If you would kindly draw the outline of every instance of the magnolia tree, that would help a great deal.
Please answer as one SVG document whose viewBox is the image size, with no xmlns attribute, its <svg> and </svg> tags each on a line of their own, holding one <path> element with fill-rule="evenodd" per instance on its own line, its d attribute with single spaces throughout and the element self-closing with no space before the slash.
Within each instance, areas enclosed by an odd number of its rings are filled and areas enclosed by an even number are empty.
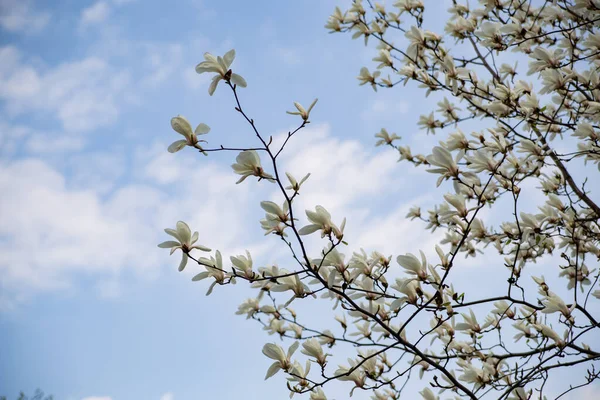
<svg viewBox="0 0 600 400">
<path fill-rule="evenodd" d="M 181 221 L 165 231 L 175 239 L 158 245 L 182 253 L 180 272 L 192 261 L 202 270 L 192 280 L 210 282 L 209 294 L 215 286 L 246 281 L 258 294 L 240 305 L 238 313 L 263 323 L 269 331 L 289 340 L 264 345 L 262 353 L 273 361 L 265 376 L 284 375 L 291 395 L 304 394 L 314 400 L 326 400 L 330 381 L 348 381 L 350 395 L 358 390 L 368 391 L 373 399 L 399 399 L 408 380 L 416 380 L 423 399 L 458 398 L 536 399 L 548 396 L 548 380 L 567 368 L 579 367 L 554 399 L 600 379 L 600 294 L 598 261 L 600 257 L 600 207 L 585 183 L 597 181 L 600 164 L 600 0 L 490 0 L 451 2 L 446 26 L 430 31 L 423 0 L 402 0 L 389 7 L 369 1 L 354 0 L 346 11 L 336 8 L 325 27 L 377 45 L 374 70 L 361 68 L 358 80 L 376 90 L 414 85 L 439 98 L 436 109 L 420 117 L 419 126 L 425 131 L 446 135 L 426 154 L 415 154 L 384 128 L 376 136 L 379 144 L 399 152 L 400 160 L 438 176 L 439 205 L 424 212 L 415 204 L 406 217 L 421 220 L 426 230 L 445 233 L 436 249 L 414 249 L 413 253 L 387 256 L 374 249 L 351 252 L 344 238 L 345 220 L 317 204 L 304 212 L 294 207 L 304 185 L 310 185 L 309 173 L 300 179 L 280 168 L 280 154 L 293 146 L 294 136 L 308 125 L 316 99 L 308 108 L 294 102 L 299 124 L 279 145 L 259 131 L 252 116 L 244 110 L 240 89 L 246 87 L 245 79 L 232 71 L 233 49 L 219 58 L 207 53 L 195 71 L 214 75 L 208 91 L 211 96 L 218 86 L 231 92 L 236 112 L 245 120 L 257 144 L 252 148 L 209 147 L 200 137 L 210 131 L 203 122 L 194 129 L 182 115 L 171 119 L 173 130 L 185 137 L 168 147 L 172 154 L 188 146 L 208 156 L 211 152 L 238 152 L 232 167 L 242 184 L 249 177 L 280 193 L 279 202 L 261 201 L 266 216 L 259 222 L 267 234 L 274 235 L 290 253 L 285 268 L 269 265 L 256 266 L 249 253 L 224 259 L 221 253 L 195 243 L 200 236 Z M 454 290 L 457 271 L 466 257 L 481 257 L 496 253 L 503 279 L 488 284 L 487 297 Z M 337 314 L 327 330 L 309 325 L 291 307 L 309 296 L 334 303 Z M 543 193 L 544 201 L 533 214 L 522 211 L 528 200 L 521 194 L 524 187 Z M 546 263 L 545 277 L 526 272 L 535 263 Z M 320 236 L 321 247 L 314 249 L 306 244 L 307 235 Z M 482 210 L 491 210 L 501 222 L 484 222 Z M 338 365 L 337 352 L 350 358 Z M 468 126 L 478 126 L 476 132 L 464 132 Z"/>
</svg>

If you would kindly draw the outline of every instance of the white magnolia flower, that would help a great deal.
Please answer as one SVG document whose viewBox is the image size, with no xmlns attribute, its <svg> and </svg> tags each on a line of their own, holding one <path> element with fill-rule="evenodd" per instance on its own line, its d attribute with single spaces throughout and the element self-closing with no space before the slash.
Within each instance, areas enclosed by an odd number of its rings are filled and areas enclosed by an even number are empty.
<svg viewBox="0 0 600 400">
<path fill-rule="evenodd" d="M 316 338 L 312 338 L 307 340 L 302 344 L 303 348 L 301 351 L 304 354 L 315 359 L 320 366 L 325 366 L 326 362 L 327 354 L 324 353 L 320 343 Z"/>
<path fill-rule="evenodd" d="M 327 400 L 327 398 L 325 394 L 321 388 L 319 387 L 310 392 L 310 400 Z"/>
<path fill-rule="evenodd" d="M 470 19 L 466 19 L 462 16 L 459 16 L 447 22 L 445 29 L 446 32 L 457 39 L 463 39 L 465 38 L 474 31 L 476 27 L 476 23 Z"/>
<path fill-rule="evenodd" d="M 480 26 L 480 30 L 475 33 L 477 37 L 481 39 L 481 43 L 485 46 L 497 50 L 502 50 L 505 46 L 500 28 L 503 26 L 499 23 L 491 22 L 485 22 Z"/>
<path fill-rule="evenodd" d="M 282 336 L 288 331 L 288 327 L 283 320 L 282 320 L 274 318 L 270 321 L 269 325 L 263 327 L 263 330 L 267 331 L 269 335 L 277 334 L 281 336 Z"/>
<path fill-rule="evenodd" d="M 360 86 L 370 83 L 375 92 L 377 89 L 376 79 L 380 76 L 381 72 L 379 71 L 375 71 L 372 75 L 366 67 L 362 67 L 360 71 L 360 75 L 356 78 L 360 81 Z"/>
<path fill-rule="evenodd" d="M 421 257 L 421 261 L 416 257 L 412 254 L 401 255 L 397 257 L 397 261 L 406 271 L 408 273 L 417 277 L 421 280 L 426 280 L 428 275 L 427 270 L 427 261 L 424 253 L 420 250 Z"/>
<path fill-rule="evenodd" d="M 457 210 L 452 212 L 453 215 L 457 215 L 462 218 L 466 217 L 468 213 L 468 209 L 465 202 L 466 200 L 464 196 L 459 194 L 451 194 L 449 193 L 444 195 L 444 199 Z"/>
<path fill-rule="evenodd" d="M 199 273 L 192 278 L 192 281 L 199 281 L 208 278 L 213 278 L 214 282 L 210 286 L 206 294 L 207 296 L 211 294 L 213 289 L 216 284 L 224 284 L 226 279 L 230 276 L 224 271 L 222 257 L 221 253 L 217 250 L 215 253 L 215 257 L 211 257 L 210 259 L 204 258 L 200 258 L 199 262 L 205 267 L 206 271 Z M 235 279 L 232 277 L 230 281 L 233 285 L 235 283 Z"/>
<path fill-rule="evenodd" d="M 309 292 L 309 288 L 302 282 L 298 274 L 293 275 L 277 279 L 277 282 L 271 289 L 272 292 L 281 292 L 290 290 L 294 293 L 294 297 L 303 297 Z"/>
<path fill-rule="evenodd" d="M 534 74 L 532 73 L 540 72 L 548 68 L 556 68 L 560 66 L 561 61 L 564 57 L 563 51 L 560 49 L 555 49 L 553 53 L 552 53 L 547 49 L 541 46 L 535 48 L 535 50 L 528 55 L 532 60 L 529 64 L 529 69 L 527 73 L 529 75 Z"/>
<path fill-rule="evenodd" d="M 265 344 L 262 350 L 262 353 L 269 358 L 275 361 L 268 370 L 266 375 L 265 380 L 272 376 L 276 373 L 281 369 L 287 371 L 292 367 L 291 358 L 294 353 L 299 346 L 299 342 L 295 341 L 288 350 L 287 354 L 279 345 L 273 343 L 269 343 Z"/>
<path fill-rule="evenodd" d="M 430 133 L 435 134 L 435 130 L 438 128 L 442 127 L 443 123 L 439 120 L 435 118 L 434 112 L 432 112 L 428 115 L 421 115 L 418 122 L 418 125 L 425 129 L 427 133 Z"/>
<path fill-rule="evenodd" d="M 385 145 L 392 145 L 395 140 L 401 139 L 402 138 L 395 133 L 394 133 L 390 135 L 386 129 L 382 127 L 381 131 L 375 134 L 375 137 L 380 139 L 376 142 L 375 146 Z"/>
<path fill-rule="evenodd" d="M 189 122 L 184 116 L 177 116 L 171 119 L 171 125 L 174 130 L 186 138 L 184 139 L 173 142 L 168 148 L 168 150 L 171 154 L 177 152 L 186 146 L 189 146 L 197 148 L 202 151 L 202 148 L 197 144 L 200 142 L 207 142 L 203 140 L 198 140 L 198 135 L 206 134 L 210 131 L 210 127 L 203 123 L 199 124 L 193 132 Z"/>
<path fill-rule="evenodd" d="M 576 268 L 572 265 L 565 268 L 559 273 L 559 277 L 564 277 L 568 279 L 568 283 L 567 287 L 569 290 L 574 288 L 577 284 L 580 288 L 582 294 L 585 290 L 584 286 L 592 284 L 589 278 L 590 274 L 596 270 L 590 271 L 585 263 Z"/>
<path fill-rule="evenodd" d="M 294 395 L 293 394 L 304 389 L 309 385 L 309 381 L 307 379 L 308 374 L 310 373 L 311 363 L 307 360 L 304 368 L 295 360 L 289 372 L 288 383 L 288 388 L 291 387 L 290 398 Z M 293 383 L 297 383 L 293 387 L 292 386 Z"/>
<path fill-rule="evenodd" d="M 261 165 L 260 157 L 255 150 L 248 150 L 240 152 L 236 159 L 236 163 L 232 165 L 233 170 L 238 174 L 243 176 L 235 183 L 237 184 L 241 183 L 249 176 L 256 176 L 260 179 L 264 179 L 273 180 L 274 178 L 269 174 L 265 173 Z"/>
<path fill-rule="evenodd" d="M 467 150 L 470 148 L 470 144 L 468 140 L 462 131 L 459 128 L 457 131 L 452 133 L 449 135 L 444 147 L 450 151 L 457 150 Z"/>
<path fill-rule="evenodd" d="M 475 390 L 483 386 L 491 380 L 491 376 L 482 369 L 478 368 L 467 361 L 462 359 L 458 359 L 457 363 L 460 367 L 463 373 L 458 379 L 468 383 L 473 383 Z"/>
<path fill-rule="evenodd" d="M 600 140 L 600 132 L 597 132 L 591 124 L 587 123 L 580 123 L 575 130 L 572 135 L 581 139 L 589 139 L 595 141 Z"/>
<path fill-rule="evenodd" d="M 246 250 L 246 256 L 242 255 L 236 256 L 231 256 L 230 259 L 233 265 L 234 269 L 239 272 L 246 277 L 250 279 L 254 277 L 254 273 L 252 269 L 252 259 L 250 253 Z"/>
<path fill-rule="evenodd" d="M 483 326 L 480 326 L 474 313 L 472 310 L 469 310 L 469 314 L 460 313 L 464 320 L 464 322 L 456 324 L 456 330 L 466 331 L 470 335 L 472 335 L 480 332 L 486 328 L 490 325 L 490 321 L 486 321 Z"/>
<path fill-rule="evenodd" d="M 303 327 L 295 323 L 290 323 L 289 326 L 289 330 L 293 331 L 295 335 L 296 338 L 298 339 L 302 338 L 302 334 L 304 329 Z"/>
<path fill-rule="evenodd" d="M 166 241 L 159 244 L 158 247 L 163 248 L 171 248 L 170 254 L 179 249 L 182 250 L 182 258 L 179 267 L 179 271 L 183 271 L 187 263 L 188 257 L 188 253 L 195 249 L 208 252 L 212 250 L 202 245 L 195 245 L 199 236 L 198 232 L 191 233 L 189 226 L 184 221 L 178 221 L 176 225 L 176 229 L 172 229 L 168 228 L 164 230 L 166 233 L 174 237 L 177 241 Z"/>
<path fill-rule="evenodd" d="M 334 13 L 330 16 L 329 16 L 327 24 L 326 23 L 325 28 L 330 30 L 330 33 L 335 32 L 340 32 L 342 28 L 341 24 L 347 23 L 347 12 L 342 13 L 341 9 L 339 7 L 335 7 Z"/>
<path fill-rule="evenodd" d="M 280 236 L 288 236 L 285 232 L 286 224 L 289 220 L 289 209 L 288 202 L 284 200 L 283 208 L 271 201 L 264 201 L 260 203 L 262 209 L 266 211 L 266 218 L 260 221 L 262 228 L 266 231 L 265 236 L 272 232 Z"/>
<path fill-rule="evenodd" d="M 507 317 L 511 319 L 515 317 L 515 313 L 508 302 L 504 300 L 500 300 L 502 301 L 497 301 L 493 303 L 494 307 L 496 307 L 492 311 L 492 313 L 501 317 L 502 318 Z"/>
<path fill-rule="evenodd" d="M 290 183 L 291 184 L 284 189 L 289 190 L 293 190 L 297 193 L 299 191 L 302 184 L 310 177 L 310 172 L 306 175 L 298 182 L 290 173 L 286 172 L 286 175 Z"/>
<path fill-rule="evenodd" d="M 299 235 L 305 235 L 310 234 L 318 230 L 322 231 L 321 237 L 325 237 L 333 233 L 337 239 L 342 239 L 346 220 L 344 219 L 340 229 L 331 221 L 331 216 L 327 210 L 318 204 L 314 211 L 306 210 L 306 214 L 309 220 L 312 224 L 305 226 L 299 230 Z"/>
<path fill-rule="evenodd" d="M 422 396 L 424 400 L 439 400 L 439 396 L 436 396 L 430 388 L 426 388 L 419 392 Z"/>
<path fill-rule="evenodd" d="M 424 8 L 424 3 L 420 0 L 400 0 L 395 3 L 394 2 L 394 7 L 396 7 L 400 10 L 400 14 L 404 13 L 405 12 L 410 13 L 414 11 L 420 11 L 422 12 Z"/>
<path fill-rule="evenodd" d="M 410 304 L 416 305 L 422 291 L 420 287 L 419 281 L 413 278 L 409 279 L 402 279 L 396 278 L 396 280 L 392 287 L 406 296 L 394 300 L 390 306 L 390 309 L 394 310 L 400 307 L 406 302 Z"/>
<path fill-rule="evenodd" d="M 533 327 L 540 333 L 545 337 L 553 340 L 559 347 L 564 347 L 565 343 L 562 337 L 550 327 L 544 324 L 539 323 L 541 324 L 533 324 Z M 569 331 L 565 332 L 566 333 Z"/>
<path fill-rule="evenodd" d="M 354 34 L 352 35 L 352 39 L 355 39 L 361 37 L 359 36 L 364 36 L 364 39 L 365 47 L 368 43 L 368 39 L 373 32 L 366 24 L 362 23 L 358 23 L 353 25 L 351 29 L 355 30 Z"/>
<path fill-rule="evenodd" d="M 343 381 L 350 381 L 354 382 L 355 386 L 361 388 L 365 386 L 366 380 L 366 376 L 364 371 L 359 368 L 355 368 L 358 363 L 354 360 L 348 358 L 349 365 L 348 367 L 344 366 L 339 366 L 337 370 L 333 374 L 339 376 L 338 380 Z"/>
<path fill-rule="evenodd" d="M 300 104 L 298 102 L 294 102 L 295 107 L 299 111 L 286 111 L 288 114 L 293 115 L 300 115 L 304 121 L 308 121 L 309 115 L 312 109 L 317 102 L 319 100 L 316 98 L 310 105 L 307 110 Z"/>
<path fill-rule="evenodd" d="M 549 290 L 547 294 L 540 289 L 541 294 L 545 297 L 542 301 L 544 307 L 541 311 L 546 314 L 558 312 L 562 313 L 563 316 L 568 319 L 571 318 L 571 314 L 577 304 L 573 304 L 570 309 L 560 297 L 553 292 Z"/>
<path fill-rule="evenodd" d="M 235 314 L 238 315 L 243 315 L 245 314 L 247 319 L 250 319 L 252 317 L 260 310 L 259 301 L 257 298 L 249 298 L 239 305 L 237 310 Z"/>
<path fill-rule="evenodd" d="M 207 72 L 212 72 L 218 74 L 213 77 L 208 90 L 209 94 L 212 96 L 220 80 L 225 80 L 243 88 L 247 86 L 246 81 L 239 75 L 231 72 L 230 67 L 235 57 L 235 50 L 233 49 L 226 53 L 223 57 L 220 56 L 216 57 L 209 53 L 205 53 L 204 56 L 205 61 L 198 64 L 195 69 L 198 74 L 201 74 Z"/>
<path fill-rule="evenodd" d="M 443 180 L 454 177 L 458 177 L 459 171 L 457 163 L 458 159 L 455 161 L 449 151 L 442 147 L 437 146 L 432 149 L 432 154 L 426 157 L 427 162 L 431 165 L 438 168 L 428 169 L 427 172 L 439 174 L 441 175 L 437 182 L 437 186 L 439 186 Z"/>
<path fill-rule="evenodd" d="M 532 389 L 528 390 L 530 391 L 524 391 L 526 390 L 522 387 L 518 387 L 511 392 L 511 396 L 506 400 L 518 400 L 531 399 L 532 397 Z"/>
<path fill-rule="evenodd" d="M 346 330 L 348 326 L 345 314 L 340 315 L 336 315 L 335 318 L 335 320 L 339 322 L 343 329 Z"/>
<path fill-rule="evenodd" d="M 499 161 L 495 160 L 492 153 L 486 149 L 479 149 L 471 155 L 465 157 L 468 163 L 468 167 L 475 172 L 481 172 L 485 171 L 494 172 L 497 168 Z"/>
<path fill-rule="evenodd" d="M 379 69 L 387 67 L 392 67 L 393 65 L 393 60 L 391 56 L 390 51 L 386 49 L 380 49 L 379 51 L 379 55 L 372 60 L 381 63 L 376 67 Z"/>
<path fill-rule="evenodd" d="M 271 233 L 273 233 L 280 236 L 287 237 L 287 233 L 285 231 L 286 226 L 277 220 L 267 219 L 260 220 L 261 228 L 265 230 L 265 236 Z"/>
<path fill-rule="evenodd" d="M 410 208 L 409 211 L 405 217 L 410 219 L 413 220 L 416 218 L 420 218 L 421 216 L 421 211 L 420 207 L 416 206 L 414 206 Z"/>
</svg>

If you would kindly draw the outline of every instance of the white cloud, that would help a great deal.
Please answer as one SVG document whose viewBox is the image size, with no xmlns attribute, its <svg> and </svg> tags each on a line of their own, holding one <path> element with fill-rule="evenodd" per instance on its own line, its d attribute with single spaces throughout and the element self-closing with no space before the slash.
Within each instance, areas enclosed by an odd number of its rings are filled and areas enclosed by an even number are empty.
<svg viewBox="0 0 600 400">
<path fill-rule="evenodd" d="M 597 383 L 590 385 L 576 391 L 571 392 L 567 395 L 566 400 L 595 400 L 600 398 L 600 386 Z"/>
<path fill-rule="evenodd" d="M 50 15 L 48 12 L 36 10 L 30 0 L 2 0 L 0 3 L 0 26 L 4 29 L 10 32 L 29 33 L 35 33 L 41 31 L 48 23 L 50 19 Z"/>
<path fill-rule="evenodd" d="M 203 21 L 209 19 L 214 19 L 217 15 L 215 10 L 207 6 L 207 1 L 203 0 L 189 0 L 189 4 L 194 8 L 195 8 L 198 19 Z"/>
<path fill-rule="evenodd" d="M 5 162 L 0 169 L 0 192 L 12 194 L 0 198 L 0 273 L 4 307 L 38 291 L 76 290 L 73 280 L 81 274 L 94 277 L 97 281 L 96 289 L 100 296 L 110 298 L 120 295 L 119 276 L 123 270 L 131 270 L 139 277 L 156 277 L 162 265 L 175 267 L 177 260 L 155 246 L 165 237 L 161 229 L 174 226 L 176 220 L 185 220 L 194 229 L 199 230 L 201 243 L 229 255 L 247 248 L 258 258 L 284 256 L 279 241 L 264 239 L 258 221 L 262 214 L 258 204 L 261 199 L 276 196 L 268 183 L 251 180 L 236 186 L 236 177 L 227 165 L 218 165 L 188 150 L 174 155 L 165 152 L 166 144 L 157 144 L 148 148 L 139 148 L 130 164 L 135 166 L 128 184 L 115 189 L 115 183 L 120 180 L 128 164 L 117 154 L 89 153 L 64 161 L 69 170 L 81 172 L 67 178 L 46 162 L 34 158 Z M 299 177 L 312 172 L 295 204 L 298 217 L 305 221 L 304 210 L 321 204 L 330 210 L 336 222 L 348 217 L 348 234 L 353 249 L 364 245 L 369 250 L 396 251 L 399 237 L 408 247 L 424 241 L 424 236 L 412 234 L 410 223 L 404 219 L 407 198 L 401 196 L 405 174 L 399 174 L 395 153 L 366 147 L 357 141 L 331 137 L 328 125 L 316 125 L 299 133 L 289 154 L 282 153 L 282 171 L 288 171 Z M 395 197 L 395 202 L 386 207 L 378 203 L 386 195 Z"/>
<path fill-rule="evenodd" d="M 330 135 L 330 128 L 327 124 L 313 126 L 298 133 L 292 140 L 293 144 L 282 153 L 284 169 L 299 179 L 307 173 L 313 173 L 305 185 L 305 190 L 299 198 L 302 203 L 313 207 L 317 204 L 321 204 L 329 209 L 347 208 L 366 195 L 373 194 L 383 190 L 384 186 L 392 186 L 396 180 L 395 175 L 397 155 L 392 152 L 374 150 L 371 146 L 363 144 L 355 140 L 342 140 Z"/>
<path fill-rule="evenodd" d="M 143 45 L 146 56 L 143 65 L 149 69 L 142 81 L 142 85 L 153 88 L 163 83 L 168 79 L 172 78 L 178 71 L 182 64 L 183 58 L 183 46 L 179 44 L 147 44 Z M 190 71 L 195 72 L 192 67 L 187 66 Z"/>
<path fill-rule="evenodd" d="M 195 153 L 169 155 L 162 146 L 139 151 L 146 156 L 138 171 L 138 182 L 129 184 L 107 193 L 93 185 L 82 186 L 76 180 L 68 179 L 46 162 L 38 159 L 25 159 L 3 163 L 0 168 L 0 192 L 12 194 L 0 197 L 0 307 L 6 308 L 36 292 L 73 289 L 73 278 L 83 274 L 98 279 L 97 291 L 106 298 L 119 295 L 120 287 L 115 280 L 123 269 L 131 269 L 138 277 L 153 278 L 158 274 L 160 265 L 175 265 L 177 261 L 155 245 L 164 239 L 163 227 L 173 227 L 177 220 L 184 219 L 195 229 L 201 230 L 200 240 L 215 248 L 231 248 L 243 241 L 239 236 L 245 229 L 247 201 L 249 186 L 241 187 L 234 184 L 235 178 L 230 171 L 217 168 L 205 159 L 199 164 Z M 157 187 L 143 182 L 160 180 L 163 163 L 170 165 L 176 173 L 168 177 L 168 185 Z M 89 161 L 83 156 L 71 166 L 75 170 Z M 188 168 L 192 163 L 196 171 L 191 177 Z M 162 158 L 165 152 L 171 159 Z"/>
<path fill-rule="evenodd" d="M 90 397 L 86 397 L 81 400 L 112 400 L 112 397 L 106 396 L 92 396 Z"/>
<path fill-rule="evenodd" d="M 398 115 L 402 115 L 407 114 L 410 108 L 410 104 L 406 101 L 402 100 L 398 101 L 379 99 L 375 99 L 366 110 L 361 113 L 361 117 L 363 120 L 374 119 L 380 120 L 384 116 L 388 118 L 397 118 Z"/>
<path fill-rule="evenodd" d="M 182 73 L 184 83 L 189 89 L 196 90 L 202 87 L 207 85 L 211 78 L 209 74 L 197 74 L 193 68 L 185 68 Z"/>
<path fill-rule="evenodd" d="M 122 287 L 120 282 L 115 278 L 105 280 L 100 280 L 96 285 L 96 289 L 100 297 L 106 299 L 113 299 L 119 297 L 122 293 Z"/>
<path fill-rule="evenodd" d="M 14 47 L 9 46 L 0 49 L 0 56 L 6 56 L 8 63 L 0 68 L 0 98 L 6 100 L 6 111 L 11 115 L 18 115 L 39 110 L 47 111 L 60 120 L 67 131 L 85 131 L 113 123 L 119 115 L 119 109 L 122 103 L 128 101 L 128 93 L 131 85 L 129 76 L 126 72 L 117 70 L 103 60 L 95 57 L 89 57 L 82 60 L 61 64 L 53 68 L 39 67 L 23 62 L 21 53 Z"/>
<path fill-rule="evenodd" d="M 109 17 L 110 11 L 110 7 L 108 3 L 104 1 L 98 1 L 89 7 L 84 9 L 81 14 L 80 23 L 80 27 L 86 27 L 92 25 L 98 24 L 105 21 Z"/>
<path fill-rule="evenodd" d="M 168 392 L 164 394 L 160 397 L 160 400 L 174 400 L 174 395 L 170 392 Z"/>
<path fill-rule="evenodd" d="M 332 215 L 333 221 L 339 225 L 345 216 L 347 220 L 345 236 L 350 245 L 348 249 L 340 249 L 349 254 L 363 247 L 366 251 L 376 250 L 395 255 L 419 248 L 432 247 L 441 236 L 426 232 L 418 222 L 412 222 L 405 217 L 409 207 L 428 197 L 427 192 L 411 182 L 422 182 L 429 174 L 397 164 L 396 152 L 365 145 L 355 140 L 345 140 L 332 136 L 328 124 L 320 124 L 303 130 L 290 140 L 292 144 L 282 154 L 282 165 L 280 172 L 290 172 L 298 179 L 310 172 L 311 176 L 304 184 L 295 202 L 295 212 L 301 226 L 306 222 L 305 209 L 313 209 L 317 205 L 323 205 Z M 313 250 L 324 244 L 316 234 L 306 238 Z M 282 140 L 282 135 L 274 137 L 275 148 Z M 278 194 L 272 194 L 271 200 L 282 201 Z M 414 194 L 406 194 L 418 192 L 419 199 L 413 198 Z"/>
<path fill-rule="evenodd" d="M 4 121 L 0 120 L 0 159 L 12 156 L 19 147 L 21 143 L 25 141 L 32 134 L 32 130 L 30 128 L 20 125 L 12 125 Z"/>
<path fill-rule="evenodd" d="M 302 60 L 301 54 L 297 49 L 286 47 L 278 47 L 274 50 L 280 60 L 284 63 L 288 65 L 295 65 L 299 64 Z"/>
<path fill-rule="evenodd" d="M 84 146 L 83 138 L 79 136 L 68 134 L 46 133 L 34 133 L 29 136 L 25 144 L 28 151 L 32 153 L 39 154 L 63 153 L 70 152 L 75 152 L 81 150 Z"/>
<path fill-rule="evenodd" d="M 91 189 L 100 194 L 107 193 L 114 188 L 117 183 L 118 179 L 122 177 L 126 169 L 126 161 L 123 153 L 113 152 L 85 152 L 87 153 L 77 154 L 66 160 L 66 167 L 70 173 L 69 183 L 68 188 L 73 189 L 82 190 Z"/>
</svg>

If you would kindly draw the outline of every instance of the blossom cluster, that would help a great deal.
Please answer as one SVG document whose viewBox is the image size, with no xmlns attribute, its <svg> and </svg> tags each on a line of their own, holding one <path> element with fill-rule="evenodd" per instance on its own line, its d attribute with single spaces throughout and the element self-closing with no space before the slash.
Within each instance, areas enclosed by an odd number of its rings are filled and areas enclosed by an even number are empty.
<svg viewBox="0 0 600 400">
<path fill-rule="evenodd" d="M 173 117 L 172 128 L 185 137 L 168 147 L 172 153 L 189 146 L 209 155 L 211 151 L 237 151 L 232 167 L 242 184 L 249 176 L 278 189 L 279 199 L 258 204 L 266 215 L 259 222 L 266 235 L 281 242 L 291 252 L 287 268 L 255 262 L 250 254 L 232 255 L 226 263 L 220 251 L 206 258 L 193 255 L 192 250 L 212 251 L 196 244 L 199 235 L 182 222 L 166 232 L 175 238 L 158 246 L 182 251 L 181 271 L 190 258 L 204 270 L 193 277 L 193 281 L 210 280 L 209 294 L 216 286 L 245 281 L 258 292 L 239 306 L 237 313 L 260 323 L 266 332 L 284 341 L 264 345 L 262 353 L 272 361 L 264 379 L 285 374 L 289 395 L 306 394 L 312 400 L 327 400 L 327 384 L 333 380 L 348 382 L 351 396 L 356 390 L 370 391 L 373 400 L 399 399 L 406 381 L 422 378 L 422 399 L 491 397 L 515 400 L 545 397 L 545 384 L 560 369 L 576 367 L 582 371 L 582 382 L 567 382 L 565 393 L 600 380 L 596 365 L 600 357 L 599 336 L 600 274 L 600 207 L 588 182 L 599 182 L 600 154 L 600 3 L 595 0 L 564 0 L 537 2 L 501 0 L 453 1 L 445 27 L 440 33 L 424 29 L 425 1 L 399 0 L 390 7 L 376 2 L 353 0 L 346 11 L 336 7 L 325 28 L 362 39 L 365 45 L 377 43 L 374 69 L 361 67 L 357 81 L 376 90 L 412 85 L 422 89 L 435 106 L 419 117 L 417 124 L 426 134 L 442 134 L 440 142 L 424 154 L 415 154 L 400 136 L 383 128 L 375 134 L 377 146 L 388 146 L 399 154 L 399 161 L 421 168 L 436 177 L 440 202 L 426 210 L 415 204 L 405 217 L 423 222 L 425 229 L 443 237 L 433 249 L 415 249 L 407 254 L 386 255 L 375 249 L 349 248 L 345 231 L 346 219 L 317 203 L 303 215 L 295 210 L 297 197 L 310 182 L 308 173 L 298 181 L 290 172 L 278 172 L 278 155 L 307 124 L 316 100 L 307 108 L 294 102 L 300 122 L 278 150 L 260 133 L 240 102 L 238 88 L 247 86 L 245 80 L 230 70 L 235 52 L 217 58 L 207 53 L 195 70 L 215 74 L 208 92 L 212 95 L 221 79 L 232 89 L 237 109 L 259 141 L 257 149 L 201 148 L 199 137 L 210 130 L 202 123 L 193 131 L 185 117 Z M 463 258 L 484 264 L 493 259 L 506 278 L 501 282 L 486 282 L 489 294 L 481 298 L 470 293 L 474 284 L 457 278 Z M 329 327 L 312 327 L 290 306 L 308 297 L 331 302 L 337 315 Z M 541 195 L 536 209 L 528 203 L 532 193 Z M 533 265 L 546 264 L 543 276 Z M 333 354 L 351 355 L 345 363 Z"/>
</svg>

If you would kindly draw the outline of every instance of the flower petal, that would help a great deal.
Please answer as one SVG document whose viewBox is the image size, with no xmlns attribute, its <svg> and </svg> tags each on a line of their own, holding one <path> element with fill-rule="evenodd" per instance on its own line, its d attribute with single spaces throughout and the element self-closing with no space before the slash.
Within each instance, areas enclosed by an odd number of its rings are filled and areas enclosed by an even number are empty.
<svg viewBox="0 0 600 400">
<path fill-rule="evenodd" d="M 243 88 L 247 87 L 247 84 L 244 78 L 241 76 L 235 73 L 232 73 L 230 78 L 231 82 L 232 82 L 238 86 Z"/>
<path fill-rule="evenodd" d="M 171 241 L 166 241 L 159 244 L 158 245 L 159 248 L 170 248 L 180 246 L 180 244 L 179 242 Z"/>
<path fill-rule="evenodd" d="M 210 129 L 211 128 L 207 125 L 203 123 L 200 123 L 196 128 L 194 132 L 196 135 L 200 135 L 209 133 Z"/>
<path fill-rule="evenodd" d="M 280 207 L 275 203 L 271 201 L 262 201 L 260 204 L 261 208 L 268 213 L 276 215 L 279 215 L 281 211 Z"/>
<path fill-rule="evenodd" d="M 210 286 L 206 294 L 206 296 L 210 295 L 212 292 L 214 288 L 217 283 L 217 281 L 214 281 Z"/>
<path fill-rule="evenodd" d="M 177 231 L 173 229 L 167 228 L 163 230 L 168 234 L 172 236 L 180 242 L 181 242 L 180 236 L 179 235 Z"/>
<path fill-rule="evenodd" d="M 209 272 L 205 271 L 200 273 L 199 273 L 192 278 L 192 281 L 197 281 L 202 280 L 210 276 Z"/>
<path fill-rule="evenodd" d="M 298 231 L 299 235 L 307 235 L 315 232 L 320 229 L 320 226 L 313 224 L 309 225 L 308 225 L 302 228 Z"/>
<path fill-rule="evenodd" d="M 178 234 L 182 242 L 182 243 L 189 244 L 191 240 L 191 231 L 189 227 L 186 223 L 182 221 L 178 221 L 176 225 L 177 231 Z"/>
<path fill-rule="evenodd" d="M 196 249 L 207 252 L 210 252 L 211 250 L 210 248 L 200 245 L 195 245 L 191 247 L 193 248 L 191 249 Z"/>
<path fill-rule="evenodd" d="M 187 263 L 188 257 L 186 253 L 182 253 L 182 258 L 179 266 L 178 269 L 179 272 L 183 271 Z"/>
<path fill-rule="evenodd" d="M 287 355 L 288 359 L 289 357 L 290 359 L 295 352 L 299 346 L 300 343 L 297 341 L 293 343 L 288 350 Z"/>
<path fill-rule="evenodd" d="M 189 122 L 185 117 L 179 115 L 172 118 L 171 121 L 171 125 L 174 130 L 187 138 L 185 139 L 191 138 L 193 132 L 191 126 Z"/>
<path fill-rule="evenodd" d="M 222 78 L 220 75 L 214 76 L 208 90 L 209 95 L 211 95 L 212 96 L 215 91 L 217 86 L 219 82 Z"/>
<path fill-rule="evenodd" d="M 319 98 L 314 98 L 316 99 L 312 102 L 307 111 L 307 114 L 310 114 L 311 111 L 314 106 L 317 103 L 318 99 Z"/>
<path fill-rule="evenodd" d="M 269 368 L 266 374 L 265 379 L 266 380 L 278 372 L 281 368 L 279 362 L 274 362 Z"/>
<path fill-rule="evenodd" d="M 181 140 L 179 140 L 172 143 L 167 149 L 169 153 L 175 153 L 179 151 L 184 148 L 187 144 L 187 140 L 183 139 Z"/>
<path fill-rule="evenodd" d="M 229 68 L 233 61 L 235 57 L 235 49 L 232 49 L 226 53 L 225 54 L 223 57 L 224 62 L 227 68 Z"/>
</svg>

